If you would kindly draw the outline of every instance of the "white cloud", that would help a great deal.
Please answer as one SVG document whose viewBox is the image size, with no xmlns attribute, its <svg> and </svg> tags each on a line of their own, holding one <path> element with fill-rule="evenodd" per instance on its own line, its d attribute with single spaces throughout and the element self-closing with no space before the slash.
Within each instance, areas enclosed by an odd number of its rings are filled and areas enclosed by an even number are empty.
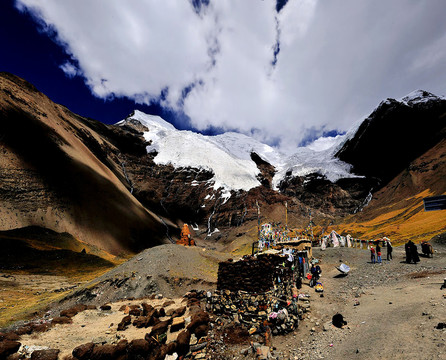
<svg viewBox="0 0 446 360">
<path fill-rule="evenodd" d="M 278 15 L 275 11 L 275 2 L 271 0 L 213 0 L 197 14 L 189 1 L 166 0 L 162 1 L 76 0 L 17 0 L 19 5 L 32 10 L 37 17 L 56 29 L 59 41 L 79 68 L 69 62 L 61 66 L 67 75 L 82 75 L 94 94 L 99 97 L 126 96 L 141 102 L 148 102 L 159 97 L 162 90 L 169 89 L 163 104 L 178 110 L 180 106 L 190 118 L 194 127 L 201 130 L 213 126 L 239 130 L 271 143 L 280 139 L 281 149 L 290 152 L 309 134 L 332 130 L 346 131 L 360 116 L 369 113 L 383 98 L 403 96 L 418 87 L 443 95 L 446 82 L 446 54 L 444 50 L 446 23 L 443 19 L 446 3 L 440 0 L 419 3 L 409 0 L 395 0 L 391 2 L 346 0 L 342 1 L 290 0 Z M 277 38 L 280 46 L 276 65 L 272 65 Z M 195 83 L 183 102 L 183 89 Z"/>
<path fill-rule="evenodd" d="M 72 78 L 79 74 L 79 71 L 76 66 L 71 63 L 67 61 L 64 64 L 60 65 L 60 69 L 68 76 L 66 77 Z"/>
</svg>

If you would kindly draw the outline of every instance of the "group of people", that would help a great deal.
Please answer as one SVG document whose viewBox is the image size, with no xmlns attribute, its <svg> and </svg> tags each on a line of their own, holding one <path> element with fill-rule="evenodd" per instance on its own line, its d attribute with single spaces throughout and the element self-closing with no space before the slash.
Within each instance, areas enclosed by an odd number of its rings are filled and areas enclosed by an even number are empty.
<svg viewBox="0 0 446 360">
<path fill-rule="evenodd" d="M 378 240 L 377 240 L 376 244 L 376 248 L 373 246 L 370 247 L 371 255 L 371 261 L 373 264 L 377 263 L 382 264 L 382 256 L 381 247 Z M 393 259 L 392 253 L 393 249 L 390 240 L 385 240 L 385 242 L 387 250 L 387 260 L 389 261 Z"/>
</svg>

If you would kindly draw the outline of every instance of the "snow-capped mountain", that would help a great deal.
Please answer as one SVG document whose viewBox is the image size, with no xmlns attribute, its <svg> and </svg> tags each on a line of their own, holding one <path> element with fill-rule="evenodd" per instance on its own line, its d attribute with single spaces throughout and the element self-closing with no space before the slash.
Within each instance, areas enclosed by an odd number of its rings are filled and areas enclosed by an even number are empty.
<svg viewBox="0 0 446 360">
<path fill-rule="evenodd" d="M 339 137 L 330 148 L 320 151 L 313 150 L 309 147 L 303 148 L 298 148 L 295 154 L 287 157 L 277 150 L 252 138 L 242 134 L 230 132 L 214 136 L 207 136 L 189 131 L 177 130 L 169 123 L 158 116 L 149 115 L 135 109 L 132 115 L 116 124 L 122 126 L 129 122 L 138 122 L 149 130 L 144 132 L 144 137 L 150 144 L 147 148 L 148 153 L 157 152 L 154 160 L 156 164 L 163 165 L 171 164 L 176 168 L 188 167 L 208 170 L 213 172 L 214 176 L 211 181 L 214 189 L 223 188 L 226 195 L 232 190 L 242 190 L 246 191 L 261 185 L 258 176 L 260 171 L 251 157 L 251 153 L 256 153 L 261 159 L 274 166 L 276 173 L 273 180 L 273 187 L 277 189 L 278 185 L 284 178 L 286 174 L 291 172 L 293 176 L 303 176 L 313 173 L 319 173 L 334 182 L 340 178 L 356 177 L 349 171 L 351 166 L 341 161 L 334 156 L 335 150 L 343 140 L 343 137 Z"/>
</svg>

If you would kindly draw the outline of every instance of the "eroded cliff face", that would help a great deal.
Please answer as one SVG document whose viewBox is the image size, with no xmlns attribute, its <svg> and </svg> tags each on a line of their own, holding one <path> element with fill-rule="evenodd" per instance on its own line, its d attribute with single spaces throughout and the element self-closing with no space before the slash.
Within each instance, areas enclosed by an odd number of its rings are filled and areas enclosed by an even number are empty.
<svg viewBox="0 0 446 360">
<path fill-rule="evenodd" d="M 0 190 L 0 231 L 29 226 L 46 227 L 59 232 L 68 232 L 80 240 L 99 247 L 113 254 L 117 254 L 134 251 L 165 242 L 165 227 L 156 215 L 147 210 L 131 195 L 123 184 L 125 177 L 118 159 L 122 156 L 121 150 L 98 134 L 88 125 L 89 121 L 73 114 L 62 106 L 55 104 L 26 81 L 12 75 L 2 73 L 0 77 L 0 150 L 1 155 Z M 125 139 L 129 135 L 123 132 L 119 137 Z M 118 130 L 112 130 L 112 135 Z M 134 146 L 131 140 L 129 146 Z"/>
</svg>

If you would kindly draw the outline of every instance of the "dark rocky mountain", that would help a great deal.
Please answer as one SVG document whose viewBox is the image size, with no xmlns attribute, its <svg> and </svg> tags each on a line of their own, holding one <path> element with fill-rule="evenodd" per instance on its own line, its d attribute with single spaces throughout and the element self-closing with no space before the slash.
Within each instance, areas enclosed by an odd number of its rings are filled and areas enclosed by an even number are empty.
<svg viewBox="0 0 446 360">
<path fill-rule="evenodd" d="M 347 141 L 336 155 L 340 159 L 353 165 L 353 172 L 363 175 L 378 182 L 379 186 L 384 186 L 404 169 L 408 167 L 410 163 L 435 145 L 446 136 L 446 99 L 440 98 L 425 91 L 417 91 L 399 101 L 392 99 L 388 99 L 380 104 L 367 119 L 363 121 L 353 138 Z"/>
<path fill-rule="evenodd" d="M 223 189 L 215 189 L 207 183 L 214 176 L 212 171 L 188 167 L 179 168 L 155 163 L 156 152 L 146 153 L 147 144 L 142 132 L 152 131 L 139 122 L 130 119 L 120 126 L 107 125 L 75 114 L 64 107 L 53 103 L 30 84 L 14 75 L 0 73 L 0 80 L 0 202 L 0 231 L 36 225 L 71 234 L 79 240 L 115 254 L 132 252 L 175 239 L 179 234 L 179 227 L 185 222 L 198 227 L 193 236 L 202 240 L 214 241 L 234 233 L 233 229 L 258 219 L 256 201 L 261 207 L 262 220 L 284 221 L 284 201 L 288 203 L 289 225 L 302 228 L 307 224 L 310 210 L 316 222 L 326 223 L 356 212 L 370 200 L 372 190 L 390 181 L 417 158 L 444 138 L 446 101 L 428 94 L 417 101 L 414 97 L 402 102 L 391 100 L 382 103 L 364 122 L 353 137 L 344 144 L 337 154 L 340 159 L 352 164 L 355 172 L 365 177 L 340 179 L 333 183 L 320 174 L 315 173 L 304 176 L 293 176 L 290 170 L 275 191 L 271 182 L 277 170 L 254 151 L 250 157 L 259 169 L 258 179 L 261 185 L 246 191 L 231 191 L 230 198 L 223 196 Z M 220 232 L 208 237 L 217 227 Z"/>
</svg>

